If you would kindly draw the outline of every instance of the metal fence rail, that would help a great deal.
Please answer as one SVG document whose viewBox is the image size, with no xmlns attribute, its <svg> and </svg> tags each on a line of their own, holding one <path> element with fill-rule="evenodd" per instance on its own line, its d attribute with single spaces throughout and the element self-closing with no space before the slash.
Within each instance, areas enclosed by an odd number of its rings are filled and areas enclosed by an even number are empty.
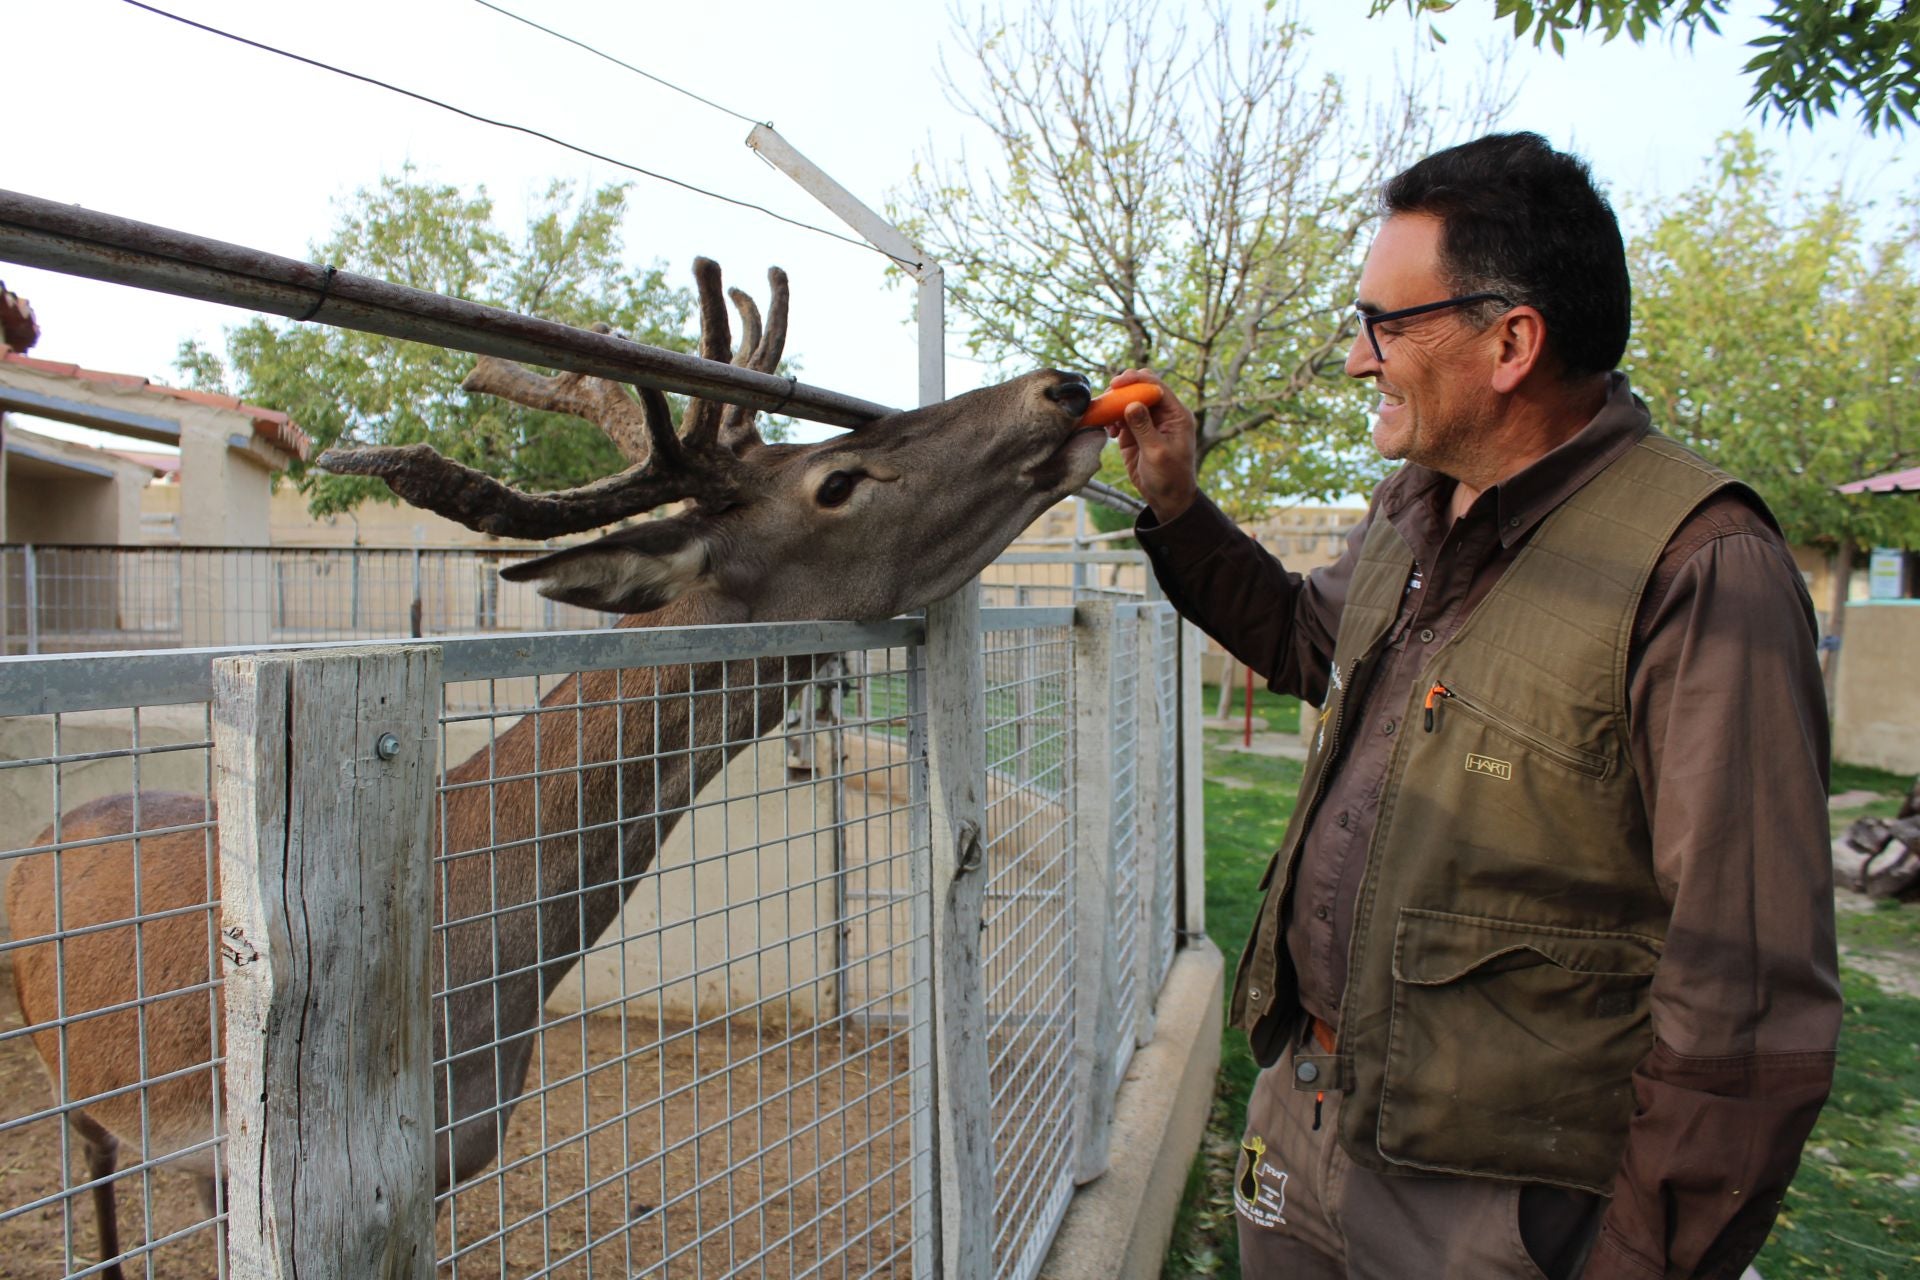
<svg viewBox="0 0 1920 1280">
<path fill-rule="evenodd" d="M 540 597 L 530 585 L 503 581 L 500 568 L 545 552 L 540 548 L 212 547 L 0 544 L 0 656 L 437 637 L 492 633 L 590 629 L 606 626 L 606 615 Z M 1075 550 L 1012 551 L 995 561 L 983 574 L 984 603 L 991 607 L 1069 605 L 1080 599 L 1136 600 L 1154 593 L 1141 552 Z"/>
<path fill-rule="evenodd" d="M 45 813 L 0 858 L 14 912 L 0 957 L 53 995 L 0 1018 L 1 1130 L 15 1159 L 0 1167 L 0 1245 L 52 1276 L 99 1270 L 95 1188 L 111 1179 L 129 1274 L 263 1276 L 320 1240 L 414 1239 L 442 1276 L 934 1275 L 951 1116 L 935 1104 L 950 1045 L 931 1020 L 944 970 L 935 954 L 929 650 L 920 620 L 881 624 L 807 623 L 465 638 L 396 647 L 353 645 L 0 659 L 0 805 L 26 795 Z M 988 1140 L 992 1240 L 978 1274 L 1032 1280 L 1102 1133 L 1089 1090 L 1110 1102 L 1171 955 L 1175 716 L 1159 709 L 1181 663 L 1169 605 L 1019 607 L 983 611 L 985 814 L 978 933 L 986 1080 L 967 1100 Z M 1127 880 L 1132 947 L 1087 964 L 1086 889 Z M 69 1117 L 95 1115 L 122 1138 L 116 1170 L 89 1163 Z M 136 888 L 118 913 L 94 913 L 82 879 L 89 868 Z M 175 1172 L 212 1174 L 230 1159 L 267 1172 L 221 1188 Z M 104 826 L 87 803 L 112 793 L 142 795 Z M 434 1114 L 414 1138 L 392 1116 Z M 380 1149 L 373 1172 L 338 1153 Z M 1129 1009 L 1091 1034 L 1087 1012 Z M 1096 697 L 1085 662 L 1104 650 Z"/>
<path fill-rule="evenodd" d="M 597 628 L 606 625 L 606 615 L 544 599 L 528 585 L 503 581 L 500 568 L 541 553 L 538 549 L 241 548 L 12 545 L 0 546 L 0 653 L 27 654 L 295 643 Z"/>
</svg>

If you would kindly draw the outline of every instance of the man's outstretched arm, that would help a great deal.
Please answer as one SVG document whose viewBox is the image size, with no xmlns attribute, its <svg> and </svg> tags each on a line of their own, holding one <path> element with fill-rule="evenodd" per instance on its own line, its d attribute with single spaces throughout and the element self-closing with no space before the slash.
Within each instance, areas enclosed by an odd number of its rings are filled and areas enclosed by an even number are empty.
<svg viewBox="0 0 1920 1280">
<path fill-rule="evenodd" d="M 1243 663 L 1262 675 L 1272 689 L 1318 703 L 1324 698 L 1335 633 L 1366 523 L 1350 533 L 1340 562 L 1309 575 L 1294 574 L 1231 521 L 1200 492 L 1196 479 L 1197 429 L 1193 416 L 1164 385 L 1161 400 L 1151 408 L 1136 403 L 1113 428 L 1132 482 L 1150 505 L 1136 523 L 1136 536 L 1150 556 L 1158 581 L 1175 607 Z M 1146 371 L 1127 371 L 1114 380 L 1116 385 L 1158 380 Z"/>
</svg>

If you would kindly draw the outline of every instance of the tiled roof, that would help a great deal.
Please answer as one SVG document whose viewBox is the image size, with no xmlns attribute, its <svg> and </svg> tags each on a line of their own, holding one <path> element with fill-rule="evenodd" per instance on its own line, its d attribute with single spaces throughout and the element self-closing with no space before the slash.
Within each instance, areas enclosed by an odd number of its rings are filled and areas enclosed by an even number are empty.
<svg viewBox="0 0 1920 1280">
<path fill-rule="evenodd" d="M 1920 467 L 1916 467 L 1871 477 L 1839 486 L 1839 491 L 1845 493 L 1863 493 L 1920 492 Z"/>
<path fill-rule="evenodd" d="M 233 396 L 188 389 L 168 387 L 138 376 L 91 370 L 73 364 L 50 361 L 24 355 L 9 344 L 0 347 L 0 361 L 53 376 L 70 378 L 117 390 L 160 396 L 245 415 L 251 419 L 254 435 L 285 452 L 304 460 L 311 456 L 312 440 L 285 413 L 244 402 Z"/>
<path fill-rule="evenodd" d="M 177 475 L 181 468 L 181 461 L 178 454 L 165 454 L 116 449 L 107 451 L 120 458 L 147 468 L 160 475 Z"/>
<path fill-rule="evenodd" d="M 7 290 L 0 281 L 0 344 L 18 351 L 29 350 L 39 338 L 40 332 L 32 308 L 25 299 Z"/>
</svg>

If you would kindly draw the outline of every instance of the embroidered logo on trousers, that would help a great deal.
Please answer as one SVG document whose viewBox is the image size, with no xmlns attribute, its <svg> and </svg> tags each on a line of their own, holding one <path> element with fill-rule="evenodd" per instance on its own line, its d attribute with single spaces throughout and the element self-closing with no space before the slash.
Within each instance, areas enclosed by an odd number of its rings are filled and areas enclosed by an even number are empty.
<svg viewBox="0 0 1920 1280">
<path fill-rule="evenodd" d="M 1265 1160 L 1267 1148 L 1263 1139 L 1256 1135 L 1250 1135 L 1242 1140 L 1243 1169 L 1235 1184 L 1235 1206 L 1237 1212 L 1255 1226 L 1268 1227 L 1284 1224 L 1285 1190 L 1288 1174 Z"/>
</svg>

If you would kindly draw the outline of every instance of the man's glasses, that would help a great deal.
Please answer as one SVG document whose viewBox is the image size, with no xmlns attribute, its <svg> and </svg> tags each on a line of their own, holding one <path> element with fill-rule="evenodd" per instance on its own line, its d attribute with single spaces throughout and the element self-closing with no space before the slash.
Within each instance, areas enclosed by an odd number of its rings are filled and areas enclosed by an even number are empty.
<svg viewBox="0 0 1920 1280">
<path fill-rule="evenodd" d="M 1487 301 L 1495 301 L 1508 306 L 1513 305 L 1506 297 L 1495 293 L 1484 292 L 1456 297 L 1421 305 L 1388 312 L 1370 312 L 1356 308 L 1361 329 L 1366 336 L 1378 360 L 1384 364 L 1385 356 L 1376 327 L 1384 323 L 1407 319 L 1451 308 Z"/>
</svg>

